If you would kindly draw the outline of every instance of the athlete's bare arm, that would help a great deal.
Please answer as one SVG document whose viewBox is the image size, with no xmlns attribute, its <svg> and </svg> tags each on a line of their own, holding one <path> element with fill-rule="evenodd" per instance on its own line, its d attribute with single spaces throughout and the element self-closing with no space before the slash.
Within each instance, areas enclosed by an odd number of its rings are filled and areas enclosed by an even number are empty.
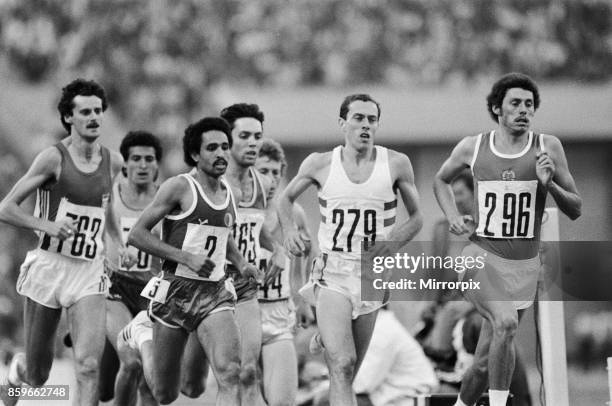
<svg viewBox="0 0 612 406">
<path fill-rule="evenodd" d="M 114 242 L 118 248 L 121 264 L 129 269 L 137 262 L 137 253 L 126 248 L 121 235 L 119 219 L 114 213 L 113 204 L 109 203 L 106 207 L 105 213 L 106 223 L 105 232 Z M 119 174 L 124 163 L 123 157 L 117 151 L 110 151 L 111 169 L 111 178 L 113 183 L 117 180 L 116 177 Z M 114 196 L 111 192 L 111 198 Z"/>
<path fill-rule="evenodd" d="M 332 153 L 329 152 L 325 153 L 314 153 L 310 155 L 304 160 L 299 169 L 297 174 L 287 186 L 279 198 L 278 207 L 278 213 L 286 248 L 294 255 L 302 255 L 305 251 L 306 246 L 303 241 L 292 215 L 294 202 L 309 186 L 315 185 L 319 188 L 323 185 L 329 172 Z"/>
<path fill-rule="evenodd" d="M 395 226 L 390 234 L 389 239 L 392 241 L 409 241 L 422 229 L 423 220 L 419 205 L 419 196 L 414 179 L 414 174 L 410 159 L 404 154 L 389 149 L 389 156 L 392 179 L 394 179 L 394 185 L 401 197 L 410 217 L 404 222 Z"/>
<path fill-rule="evenodd" d="M 477 136 L 470 136 L 461 140 L 455 147 L 451 153 L 450 157 L 444 162 L 434 178 L 434 182 L 433 187 L 436 198 L 449 223 L 449 229 L 452 233 L 460 235 L 469 232 L 470 230 L 466 223 L 474 220 L 468 215 L 461 216 L 457 209 L 454 197 L 450 183 L 461 171 L 468 167 L 473 156 L 477 140 Z"/>
<path fill-rule="evenodd" d="M 144 210 L 128 235 L 128 244 L 136 247 L 155 256 L 182 264 L 204 277 L 208 277 L 213 270 L 215 265 L 213 261 L 205 255 L 195 255 L 172 246 L 160 240 L 152 232 L 153 227 L 167 215 L 177 211 L 183 212 L 191 206 L 193 197 L 187 180 L 177 177 L 173 177 L 164 182 L 160 187 L 152 203 Z"/>
<path fill-rule="evenodd" d="M 311 324 L 314 320 L 314 316 L 310 305 L 306 303 L 302 296 L 298 292 L 301 287 L 306 283 L 308 268 L 315 251 L 311 249 L 309 252 L 305 252 L 306 257 L 292 257 L 290 262 L 289 279 L 291 296 L 296 306 L 296 317 L 298 324 L 307 325 Z M 312 242 L 311 234 L 307 227 L 306 213 L 300 204 L 294 204 L 294 216 L 298 229 L 301 234 L 306 235 Z"/>
<path fill-rule="evenodd" d="M 545 148 L 545 152 L 538 152 L 537 159 L 536 172 L 540 182 L 546 186 L 553 197 L 559 209 L 571 219 L 575 221 L 581 214 L 582 200 L 578 192 L 573 178 L 569 170 L 567 161 L 564 150 L 560 141 L 557 137 L 550 135 L 544 135 L 543 143 Z"/>
<path fill-rule="evenodd" d="M 38 188 L 49 181 L 58 179 L 61 169 L 61 154 L 56 147 L 49 147 L 38 154 L 31 166 L 24 176 L 18 181 L 7 195 L 0 203 L 0 221 L 16 226 L 44 232 L 52 237 L 58 238 L 64 240 L 77 231 L 77 220 L 67 219 L 62 219 L 55 222 L 50 221 L 40 218 L 34 216 L 20 206 L 22 202 Z"/>
</svg>

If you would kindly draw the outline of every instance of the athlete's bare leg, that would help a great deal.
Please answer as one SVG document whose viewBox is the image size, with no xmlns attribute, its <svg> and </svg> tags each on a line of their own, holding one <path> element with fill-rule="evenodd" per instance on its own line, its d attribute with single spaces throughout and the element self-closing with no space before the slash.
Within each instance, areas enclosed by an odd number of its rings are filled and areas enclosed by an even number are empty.
<svg viewBox="0 0 612 406">
<path fill-rule="evenodd" d="M 116 378 L 119 367 L 119 362 L 117 356 L 117 336 L 123 327 L 129 323 L 132 317 L 127 307 L 121 301 L 114 301 L 106 300 L 106 341 L 101 362 L 99 383 L 100 387 L 100 401 L 107 401 L 113 398 L 115 394 L 114 391 Z"/>
<path fill-rule="evenodd" d="M 121 362 L 119 370 L 116 377 L 115 386 L 114 406 L 132 406 L 136 404 L 136 390 L 143 368 L 141 358 L 139 351 L 130 347 L 126 341 L 122 339 L 118 339 L 117 352 Z"/>
<path fill-rule="evenodd" d="M 508 351 L 507 345 L 502 333 L 508 334 L 512 332 L 504 332 L 502 328 L 498 328 L 497 340 L 491 320 L 491 313 L 495 312 L 498 325 L 502 325 L 503 311 L 507 312 L 510 321 L 516 313 L 516 328 L 524 312 L 523 310 L 515 310 L 513 302 L 509 301 L 502 302 L 486 302 L 475 304 L 477 309 L 484 317 L 474 356 L 474 362 L 464 375 L 461 385 L 460 396 L 462 401 L 468 405 L 475 403 L 487 388 L 495 390 L 508 390 L 514 373 L 515 357 L 514 334 L 509 334 L 512 338 L 510 342 L 510 348 Z M 495 387 L 493 383 L 493 374 L 497 375 Z M 498 346 L 495 353 L 493 347 L 494 343 Z M 492 361 L 496 359 L 501 361 Z"/>
<path fill-rule="evenodd" d="M 205 390 L 209 367 L 205 352 L 200 343 L 196 332 L 192 332 L 189 336 L 186 347 L 183 360 L 181 387 L 181 393 L 190 398 L 197 398 L 203 394 Z"/>
<path fill-rule="evenodd" d="M 353 380 L 356 375 L 364 358 L 370 343 L 377 317 L 378 311 L 377 310 L 370 313 L 360 316 L 352 322 L 352 331 L 355 344 L 356 354 L 356 359 L 355 368 L 353 374 Z"/>
<path fill-rule="evenodd" d="M 98 390 L 99 368 L 105 341 L 105 328 L 106 312 L 99 309 L 105 309 L 105 295 L 101 294 L 85 296 L 67 309 L 67 317 L 70 333 L 72 338 L 77 382 L 77 400 L 74 404 L 83 405 L 98 405 Z"/>
<path fill-rule="evenodd" d="M 357 355 L 352 330 L 352 304 L 345 296 L 332 290 L 323 288 L 317 288 L 317 304 L 316 308 L 317 322 L 322 342 L 325 348 L 325 357 L 330 375 L 330 406 L 343 406 L 356 405 L 356 399 L 351 386 L 354 374 L 356 370 Z"/>
<path fill-rule="evenodd" d="M 261 315 L 259 305 L 256 298 L 236 305 L 235 315 L 240 331 L 240 339 L 242 348 L 241 355 L 241 360 L 240 387 L 242 404 L 256 406 L 265 405 L 260 388 L 260 380 L 258 374 L 258 362 L 261 350 L 261 342 L 262 338 L 261 325 Z"/>
<path fill-rule="evenodd" d="M 184 329 L 178 328 L 171 328 L 162 324 L 160 321 L 153 323 L 153 346 L 155 353 L 155 364 L 153 369 L 152 386 L 155 397 L 161 404 L 168 404 L 174 401 L 179 396 L 181 368 L 181 362 L 185 347 L 188 338 L 188 334 Z M 142 368 L 146 368 L 145 364 Z"/>
<path fill-rule="evenodd" d="M 209 315 L 201 322 L 196 331 L 200 342 L 204 350 L 218 385 L 216 405 L 240 405 L 240 353 L 240 333 L 232 311 L 224 310 Z M 245 405 L 249 403 L 241 403 Z"/>
<path fill-rule="evenodd" d="M 297 392 L 298 382 L 298 369 L 296 352 L 293 340 L 287 339 L 283 339 L 267 344 L 262 347 L 262 353 L 263 385 L 265 400 L 269 406 L 290 406 L 294 405 Z"/>
<path fill-rule="evenodd" d="M 44 306 L 26 297 L 24 313 L 25 352 L 26 354 L 25 363 L 16 359 L 19 379 L 28 384 L 36 387 L 41 386 L 47 381 L 53 360 L 56 330 L 61 316 L 61 309 L 55 309 Z"/>
</svg>

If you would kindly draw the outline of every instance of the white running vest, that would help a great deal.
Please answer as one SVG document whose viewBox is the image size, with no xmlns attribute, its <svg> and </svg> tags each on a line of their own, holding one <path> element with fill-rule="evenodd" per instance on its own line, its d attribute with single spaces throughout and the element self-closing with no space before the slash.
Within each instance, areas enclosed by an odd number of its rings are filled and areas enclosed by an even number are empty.
<svg viewBox="0 0 612 406">
<path fill-rule="evenodd" d="M 342 146 L 337 146 L 332 152 L 332 157 L 329 175 L 318 194 L 321 217 L 321 223 L 318 234 L 319 244 L 322 252 L 349 260 L 360 260 L 362 242 L 367 244 L 376 241 L 386 241 L 396 220 L 397 199 L 393 187 L 388 158 L 388 149 L 376 145 L 376 159 L 373 170 L 370 176 L 365 182 L 358 184 L 354 183 L 348 178 L 341 161 Z"/>
</svg>

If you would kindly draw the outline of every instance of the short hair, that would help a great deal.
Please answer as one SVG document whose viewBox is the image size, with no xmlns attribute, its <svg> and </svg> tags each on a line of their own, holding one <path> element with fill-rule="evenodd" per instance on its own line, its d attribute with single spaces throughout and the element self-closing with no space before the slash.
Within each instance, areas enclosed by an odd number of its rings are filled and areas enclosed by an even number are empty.
<svg viewBox="0 0 612 406">
<path fill-rule="evenodd" d="M 370 102 L 374 103 L 377 107 L 378 113 L 378 119 L 381 115 L 381 107 L 379 103 L 375 100 L 368 94 L 353 94 L 345 97 L 340 107 L 339 116 L 346 120 L 349 108 L 351 103 L 355 101 L 359 101 Z"/>
<path fill-rule="evenodd" d="M 231 128 L 229 123 L 224 119 L 220 117 L 206 117 L 188 126 L 185 130 L 183 140 L 184 162 L 191 167 L 195 167 L 197 164 L 190 155 L 194 153 L 199 153 L 202 145 L 202 134 L 209 131 L 218 130 L 226 134 L 230 148 L 231 148 L 232 144 Z"/>
<path fill-rule="evenodd" d="M 220 112 L 220 116 L 224 119 L 230 124 L 232 129 L 234 128 L 234 124 L 237 119 L 242 118 L 248 117 L 253 118 L 257 120 L 263 125 L 264 119 L 264 113 L 262 112 L 257 104 L 241 103 L 237 103 L 229 106 L 225 108 Z"/>
<path fill-rule="evenodd" d="M 121 142 L 119 149 L 124 161 L 127 161 L 129 157 L 129 149 L 134 146 L 153 147 L 155 151 L 155 155 L 157 162 L 161 161 L 163 152 L 160 140 L 156 136 L 149 132 L 137 130 L 128 132 Z"/>
<path fill-rule="evenodd" d="M 66 131 L 70 133 L 70 124 L 65 121 L 64 117 L 71 115 L 74 107 L 74 98 L 79 95 L 84 96 L 96 96 L 101 99 L 103 112 L 107 109 L 108 104 L 104 88 L 95 81 L 78 78 L 62 88 L 62 94 L 57 107 L 60 114 L 60 119 L 62 124 Z"/>
<path fill-rule="evenodd" d="M 284 151 L 281 145 L 276 141 L 265 137 L 259 150 L 259 157 L 268 157 L 270 160 L 282 163 L 281 164 L 281 174 L 284 174 L 285 170 L 287 166 L 287 163 Z"/>
<path fill-rule="evenodd" d="M 469 190 L 473 193 L 474 191 L 474 184 L 473 177 L 470 171 L 471 170 L 464 170 L 452 179 L 451 184 L 454 184 L 458 182 L 463 182 Z"/>
<path fill-rule="evenodd" d="M 536 111 L 540 104 L 540 97 L 538 88 L 535 82 L 527 75 L 520 73 L 508 73 L 496 81 L 493 85 L 491 90 L 486 99 L 487 101 L 487 109 L 493 121 L 498 122 L 498 115 L 493 112 L 493 107 L 500 107 L 506 94 L 508 89 L 515 88 L 520 88 L 532 92 L 534 99 L 534 106 Z"/>
</svg>

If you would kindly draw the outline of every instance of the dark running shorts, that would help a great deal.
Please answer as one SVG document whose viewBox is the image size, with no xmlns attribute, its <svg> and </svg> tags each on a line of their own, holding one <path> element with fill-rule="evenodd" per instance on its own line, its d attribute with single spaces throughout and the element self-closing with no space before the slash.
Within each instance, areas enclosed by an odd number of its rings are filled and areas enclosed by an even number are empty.
<svg viewBox="0 0 612 406">
<path fill-rule="evenodd" d="M 237 303 L 241 303 L 257 298 L 258 292 L 258 285 L 256 281 L 251 278 L 247 279 L 242 277 L 237 269 L 232 265 L 228 264 L 226 273 L 233 278 L 233 284 L 236 291 L 237 299 Z"/>
<path fill-rule="evenodd" d="M 150 314 L 153 319 L 171 328 L 182 328 L 189 332 L 195 330 L 202 321 L 209 315 L 222 310 L 233 310 L 235 303 L 235 294 L 230 280 L 224 279 L 216 282 L 202 281 L 185 278 L 165 273 L 163 279 L 170 282 L 165 303 L 151 301 Z"/>
<path fill-rule="evenodd" d="M 133 317 L 139 312 L 148 308 L 149 300 L 141 295 L 140 294 L 146 285 L 144 282 L 134 280 L 121 274 L 113 271 L 110 275 L 111 286 L 107 296 L 107 300 L 122 302 L 129 310 Z"/>
</svg>

